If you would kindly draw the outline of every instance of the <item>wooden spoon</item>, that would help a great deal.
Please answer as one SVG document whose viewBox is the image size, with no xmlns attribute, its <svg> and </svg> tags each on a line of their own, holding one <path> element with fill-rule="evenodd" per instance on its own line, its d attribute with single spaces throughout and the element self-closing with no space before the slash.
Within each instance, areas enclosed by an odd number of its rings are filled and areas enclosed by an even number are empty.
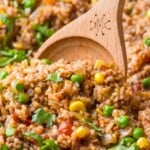
<svg viewBox="0 0 150 150">
<path fill-rule="evenodd" d="M 57 32 L 44 43 L 40 48 L 36 54 L 34 58 L 49 58 L 53 61 L 57 61 L 59 59 L 63 59 L 67 60 L 72 61 L 80 59 L 90 59 L 94 61 L 98 59 L 102 59 L 107 63 L 114 62 L 126 75 L 127 61 L 125 47 L 123 32 L 122 23 L 122 16 L 123 8 L 125 0 L 99 0 L 92 9 L 85 14 L 80 17 L 64 27 Z"/>
</svg>

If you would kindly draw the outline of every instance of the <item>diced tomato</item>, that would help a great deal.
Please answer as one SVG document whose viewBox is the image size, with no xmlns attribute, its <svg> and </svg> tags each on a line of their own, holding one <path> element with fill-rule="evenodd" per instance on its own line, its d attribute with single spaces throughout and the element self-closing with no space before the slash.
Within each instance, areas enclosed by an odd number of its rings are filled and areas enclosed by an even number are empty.
<svg viewBox="0 0 150 150">
<path fill-rule="evenodd" d="M 64 122 L 63 120 L 59 126 L 58 130 L 59 134 L 64 134 L 70 136 L 72 132 L 72 128 L 73 124 L 72 120 L 65 120 Z"/>
<path fill-rule="evenodd" d="M 52 5 L 56 3 L 56 0 L 42 0 L 42 3 L 46 5 Z"/>
<path fill-rule="evenodd" d="M 133 92 L 137 92 L 142 90 L 142 85 L 139 83 L 134 83 L 133 85 L 132 83 L 132 88 Z"/>
<path fill-rule="evenodd" d="M 21 122 L 21 119 L 14 113 L 11 114 L 11 115 L 14 121 L 15 120 L 17 122 Z"/>
</svg>

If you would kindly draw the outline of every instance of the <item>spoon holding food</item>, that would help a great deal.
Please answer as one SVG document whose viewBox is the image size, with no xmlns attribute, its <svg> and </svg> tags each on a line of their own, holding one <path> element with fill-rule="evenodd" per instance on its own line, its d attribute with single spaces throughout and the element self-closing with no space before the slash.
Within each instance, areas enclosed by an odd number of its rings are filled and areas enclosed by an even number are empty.
<svg viewBox="0 0 150 150">
<path fill-rule="evenodd" d="M 123 32 L 122 21 L 122 16 L 123 8 L 125 0 L 99 0 L 93 8 L 83 15 L 61 29 L 57 32 L 44 43 L 39 49 L 35 55 L 36 58 L 48 58 L 52 60 L 52 61 L 56 61 L 60 59 L 66 59 L 64 60 L 74 61 L 78 59 L 89 59 L 94 61 L 100 59 L 107 63 L 114 62 L 126 75 L 127 65 L 127 61 L 125 47 Z"/>
</svg>

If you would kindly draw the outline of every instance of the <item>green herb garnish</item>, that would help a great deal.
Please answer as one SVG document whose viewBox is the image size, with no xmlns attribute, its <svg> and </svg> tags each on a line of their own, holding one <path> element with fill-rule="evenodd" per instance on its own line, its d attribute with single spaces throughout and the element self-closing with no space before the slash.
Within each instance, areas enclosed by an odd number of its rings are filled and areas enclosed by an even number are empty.
<svg viewBox="0 0 150 150">
<path fill-rule="evenodd" d="M 128 147 L 121 144 L 117 144 L 119 145 L 116 145 L 112 147 L 107 149 L 108 150 L 140 150 L 138 146 L 136 144 L 132 144 L 132 145 Z"/>
<path fill-rule="evenodd" d="M 7 32 L 4 38 L 1 46 L 3 47 L 1 48 L 5 48 L 7 45 L 13 32 L 15 22 L 15 18 L 13 17 L 9 17 L 5 14 L 1 14 L 0 17 L 0 21 L 1 19 L 2 23 L 6 25 Z"/>
<path fill-rule="evenodd" d="M 64 81 L 62 80 L 64 79 L 60 77 L 60 73 L 53 73 L 49 75 L 47 75 L 49 76 L 45 79 L 48 80 L 52 81 L 56 83 Z"/>
<path fill-rule="evenodd" d="M 6 65 L 11 63 L 15 61 L 19 62 L 25 59 L 26 57 L 27 59 L 27 55 L 25 51 L 23 51 L 19 50 L 19 51 L 15 49 L 5 49 L 7 50 L 0 51 L 0 57 L 1 55 L 0 63 L 0 67 L 4 67 Z"/>
<path fill-rule="evenodd" d="M 13 136 L 15 132 L 15 128 L 11 127 L 7 127 L 9 128 L 6 128 L 5 134 L 8 138 L 9 137 Z"/>
<path fill-rule="evenodd" d="M 33 27 L 35 31 L 40 33 L 44 36 L 47 37 L 52 36 L 55 32 L 55 30 L 51 28 L 49 28 L 47 24 L 43 25 L 35 24 Z"/>
<path fill-rule="evenodd" d="M 26 132 L 24 135 L 33 139 L 36 141 L 37 141 L 38 145 L 40 146 L 40 150 L 59 150 L 59 147 L 58 146 L 53 139 L 44 140 L 42 137 L 32 132 Z"/>
<path fill-rule="evenodd" d="M 5 144 L 3 144 L 0 148 L 0 150 L 9 150 L 8 146 Z"/>
<path fill-rule="evenodd" d="M 59 148 L 57 144 L 56 144 L 54 140 L 50 139 L 52 140 L 47 140 L 43 142 L 43 146 L 39 149 L 42 150 L 59 150 Z"/>
<path fill-rule="evenodd" d="M 36 110 L 34 115 L 32 117 L 32 121 L 40 124 L 46 124 L 46 128 L 47 127 L 53 126 L 52 125 L 56 118 L 56 115 L 54 114 L 48 113 L 50 112 L 44 111 L 44 110 L 40 108 L 41 109 Z"/>
<path fill-rule="evenodd" d="M 98 127 L 92 123 L 93 122 L 84 118 L 82 119 L 83 123 L 84 123 L 91 127 L 93 129 L 94 129 L 98 136 L 102 136 L 102 132 L 101 128 Z"/>
<path fill-rule="evenodd" d="M 43 141 L 42 137 L 32 132 L 26 132 L 24 135 L 33 139 L 37 141 L 39 146 L 42 146 L 43 145 Z"/>
</svg>

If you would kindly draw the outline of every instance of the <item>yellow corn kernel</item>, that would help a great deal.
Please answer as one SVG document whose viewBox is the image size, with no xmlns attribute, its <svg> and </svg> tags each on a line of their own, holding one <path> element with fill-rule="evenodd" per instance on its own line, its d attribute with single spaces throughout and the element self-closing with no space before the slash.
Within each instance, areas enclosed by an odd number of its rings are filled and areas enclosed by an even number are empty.
<svg viewBox="0 0 150 150">
<path fill-rule="evenodd" d="M 84 103 L 81 101 L 73 101 L 70 105 L 69 107 L 70 111 L 76 111 L 74 112 L 85 111 L 86 109 Z"/>
<path fill-rule="evenodd" d="M 97 84 L 101 84 L 104 83 L 104 75 L 100 72 L 99 72 L 95 74 L 94 79 Z"/>
<path fill-rule="evenodd" d="M 13 45 L 14 48 L 19 49 L 23 49 L 24 47 L 22 43 L 14 42 Z"/>
<path fill-rule="evenodd" d="M 109 62 L 108 67 L 114 69 L 114 67 L 115 67 L 113 62 L 111 63 L 110 64 Z"/>
<path fill-rule="evenodd" d="M 96 111 L 98 113 L 102 115 L 103 115 L 103 111 L 101 109 L 97 108 Z"/>
<path fill-rule="evenodd" d="M 0 28 L 3 24 L 3 23 L 0 19 Z"/>
<path fill-rule="evenodd" d="M 95 63 L 95 66 L 93 67 L 98 68 L 102 68 L 100 67 L 105 66 L 105 62 L 101 60 L 97 60 Z"/>
<path fill-rule="evenodd" d="M 6 11 L 7 10 L 3 7 L 1 7 L 0 10 L 0 14 L 4 14 Z"/>
<path fill-rule="evenodd" d="M 150 9 L 149 9 L 146 14 L 146 17 L 150 19 Z"/>
<path fill-rule="evenodd" d="M 138 139 L 137 142 L 137 146 L 141 149 L 143 149 L 150 148 L 150 143 L 147 138 L 143 137 L 142 137 Z"/>
<path fill-rule="evenodd" d="M 77 137 L 83 139 L 81 138 L 85 138 L 89 133 L 89 131 L 87 127 L 86 127 L 81 126 L 77 128 L 75 132 L 76 132 Z"/>
<path fill-rule="evenodd" d="M 91 0 L 91 4 L 93 5 L 99 0 Z"/>
</svg>

